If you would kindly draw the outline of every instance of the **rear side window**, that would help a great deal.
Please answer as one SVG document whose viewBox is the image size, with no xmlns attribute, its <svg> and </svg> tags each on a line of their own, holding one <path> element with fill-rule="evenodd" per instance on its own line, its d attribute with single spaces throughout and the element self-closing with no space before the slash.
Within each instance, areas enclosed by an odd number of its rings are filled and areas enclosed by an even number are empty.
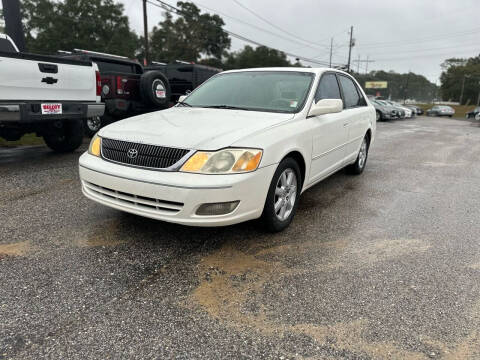
<svg viewBox="0 0 480 360">
<path fill-rule="evenodd" d="M 6 39 L 0 39 L 0 51 L 3 52 L 15 53 L 17 52 L 11 43 Z"/>
<path fill-rule="evenodd" d="M 339 76 L 340 83 L 342 87 L 344 97 L 345 107 L 348 108 L 356 107 L 360 106 L 364 106 L 366 103 L 364 99 L 360 94 L 356 86 L 352 80 L 344 76 Z"/>
<path fill-rule="evenodd" d="M 341 99 L 340 91 L 337 80 L 335 74 L 329 73 L 323 75 L 320 81 L 315 98 L 315 102 L 324 99 Z"/>
</svg>

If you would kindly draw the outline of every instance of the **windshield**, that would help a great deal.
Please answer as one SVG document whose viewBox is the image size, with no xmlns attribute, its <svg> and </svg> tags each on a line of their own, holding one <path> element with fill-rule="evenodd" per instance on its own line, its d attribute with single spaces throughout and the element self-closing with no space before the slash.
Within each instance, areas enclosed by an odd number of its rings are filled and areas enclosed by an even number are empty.
<svg viewBox="0 0 480 360">
<path fill-rule="evenodd" d="M 314 77 L 314 73 L 285 71 L 247 71 L 221 74 L 212 78 L 188 96 L 184 103 L 194 107 L 226 108 L 248 110 L 274 112 L 296 113 L 303 108 Z"/>
</svg>

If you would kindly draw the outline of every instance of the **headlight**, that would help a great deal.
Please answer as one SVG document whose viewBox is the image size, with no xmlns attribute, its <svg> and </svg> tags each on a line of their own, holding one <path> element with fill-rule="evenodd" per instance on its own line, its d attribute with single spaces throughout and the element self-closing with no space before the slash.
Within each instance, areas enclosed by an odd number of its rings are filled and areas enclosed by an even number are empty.
<svg viewBox="0 0 480 360">
<path fill-rule="evenodd" d="M 88 153 L 95 156 L 100 157 L 101 149 L 101 139 L 99 136 L 95 135 L 92 139 L 91 141 L 88 149 Z"/>
<path fill-rule="evenodd" d="M 262 150 L 258 149 L 225 149 L 213 152 L 206 152 L 200 151 L 191 156 L 179 171 L 188 172 L 210 174 L 221 174 L 240 173 L 253 171 L 258 168 L 263 152 Z"/>
</svg>

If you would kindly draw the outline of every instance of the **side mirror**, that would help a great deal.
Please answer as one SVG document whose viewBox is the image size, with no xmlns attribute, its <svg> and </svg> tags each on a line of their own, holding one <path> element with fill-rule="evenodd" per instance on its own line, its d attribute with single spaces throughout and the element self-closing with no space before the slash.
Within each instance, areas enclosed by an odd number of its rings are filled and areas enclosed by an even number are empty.
<svg viewBox="0 0 480 360">
<path fill-rule="evenodd" d="M 343 109 L 343 101 L 340 99 L 322 99 L 312 105 L 308 114 L 308 116 L 317 116 L 325 114 L 336 113 L 341 112 Z"/>
<path fill-rule="evenodd" d="M 178 100 L 178 102 L 183 102 L 187 97 L 187 95 L 181 95 Z"/>
</svg>

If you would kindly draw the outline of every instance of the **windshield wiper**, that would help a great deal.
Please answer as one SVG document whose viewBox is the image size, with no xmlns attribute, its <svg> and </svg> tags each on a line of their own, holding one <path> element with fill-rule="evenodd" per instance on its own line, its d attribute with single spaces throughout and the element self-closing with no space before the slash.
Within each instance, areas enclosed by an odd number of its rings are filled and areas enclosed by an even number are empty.
<svg viewBox="0 0 480 360">
<path fill-rule="evenodd" d="M 176 103 L 182 106 L 191 107 L 193 106 L 187 103 L 182 101 L 181 103 L 180 101 Z"/>
<path fill-rule="evenodd" d="M 243 110 L 250 110 L 250 109 L 242 107 L 239 107 L 227 105 L 209 105 L 207 106 L 201 106 L 204 108 L 209 108 L 226 109 Z"/>
</svg>

